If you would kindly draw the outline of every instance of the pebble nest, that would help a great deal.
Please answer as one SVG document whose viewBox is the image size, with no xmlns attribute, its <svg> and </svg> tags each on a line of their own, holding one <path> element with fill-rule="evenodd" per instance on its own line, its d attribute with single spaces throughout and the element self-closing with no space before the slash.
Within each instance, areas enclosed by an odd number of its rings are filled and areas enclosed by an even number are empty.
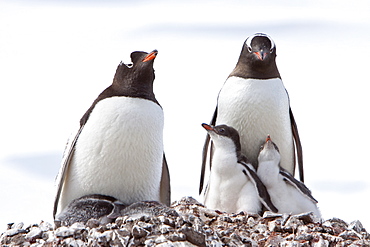
<svg viewBox="0 0 370 247">
<path fill-rule="evenodd" d="M 45 222 L 24 227 L 23 223 L 15 224 L 8 224 L 8 229 L 0 235 L 0 245 L 5 246 L 133 246 L 268 246 L 314 246 L 318 247 L 331 246 L 370 246 L 370 236 L 359 221 L 355 221 L 349 224 L 340 219 L 321 220 L 316 218 L 311 212 L 297 215 L 279 214 L 265 212 L 263 216 L 244 213 L 228 214 L 215 210 L 208 209 L 191 197 L 185 197 L 173 203 L 171 209 L 175 213 L 168 213 L 164 211 L 163 215 L 153 215 L 145 213 L 119 217 L 112 223 L 103 224 L 99 220 L 91 219 L 85 224 L 81 223 L 75 223 L 70 226 L 58 226 Z"/>
</svg>

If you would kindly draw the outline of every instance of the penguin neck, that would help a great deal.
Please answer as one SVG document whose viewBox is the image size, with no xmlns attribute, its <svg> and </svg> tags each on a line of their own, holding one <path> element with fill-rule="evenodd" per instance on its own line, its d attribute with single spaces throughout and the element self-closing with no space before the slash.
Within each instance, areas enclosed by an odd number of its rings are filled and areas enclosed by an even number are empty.
<svg viewBox="0 0 370 247">
<path fill-rule="evenodd" d="M 239 77 L 246 79 L 264 79 L 281 78 L 276 64 L 275 59 L 274 59 L 267 64 L 258 61 L 258 62 L 253 61 L 251 62 L 244 59 L 239 59 L 239 60 L 236 66 L 229 76 L 230 77 L 234 76 Z"/>
<path fill-rule="evenodd" d="M 152 83 L 144 84 L 146 85 L 135 83 L 129 80 L 129 81 L 121 85 L 117 83 L 113 83 L 111 87 L 114 92 L 115 92 L 113 96 L 124 96 L 128 97 L 141 98 L 153 101 L 159 105 L 158 101 L 156 100 L 155 95 L 153 91 L 153 85 Z"/>
<path fill-rule="evenodd" d="M 229 148 L 217 147 L 216 146 L 215 151 L 215 152 L 213 156 L 213 163 L 212 167 L 216 172 L 224 174 L 228 174 L 231 170 L 232 166 L 236 166 L 238 159 L 237 154 L 235 151 L 231 151 Z"/>
<path fill-rule="evenodd" d="M 275 160 L 269 160 L 267 161 L 259 162 L 258 165 L 257 173 L 261 180 L 265 185 L 267 188 L 270 185 L 274 184 L 277 179 L 278 179 L 280 170 L 279 164 L 277 164 Z"/>
</svg>

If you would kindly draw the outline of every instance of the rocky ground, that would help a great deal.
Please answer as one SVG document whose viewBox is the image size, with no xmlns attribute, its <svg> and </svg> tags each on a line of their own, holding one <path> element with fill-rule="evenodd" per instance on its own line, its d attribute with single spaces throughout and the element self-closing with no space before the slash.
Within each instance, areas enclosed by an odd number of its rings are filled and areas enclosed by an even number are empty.
<svg viewBox="0 0 370 247">
<path fill-rule="evenodd" d="M 331 246 L 370 246 L 370 236 L 358 220 L 349 224 L 337 218 L 323 221 L 318 220 L 310 213 L 298 215 L 274 214 L 267 212 L 261 217 L 257 215 L 249 215 L 244 213 L 234 214 L 228 214 L 208 209 L 191 197 L 185 197 L 178 201 L 173 203 L 170 210 L 163 210 L 161 214 L 153 214 L 149 212 L 139 213 L 119 217 L 112 223 L 103 224 L 96 220 L 91 219 L 86 224 L 76 223 L 70 226 L 64 226 L 56 227 L 52 224 L 45 222 L 25 227 L 22 223 L 18 224 L 9 224 L 7 229 L 0 237 L 0 245 L 5 246 L 216 246 L 314 246 L 318 247 Z"/>
</svg>

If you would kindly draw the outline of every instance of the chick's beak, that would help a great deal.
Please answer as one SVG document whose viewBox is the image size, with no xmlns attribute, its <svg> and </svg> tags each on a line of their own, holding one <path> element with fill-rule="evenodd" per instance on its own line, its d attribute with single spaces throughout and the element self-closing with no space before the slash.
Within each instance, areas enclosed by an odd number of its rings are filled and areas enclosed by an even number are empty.
<svg viewBox="0 0 370 247">
<path fill-rule="evenodd" d="M 270 135 L 268 135 L 265 142 L 268 143 L 266 142 L 272 141 Z"/>
<path fill-rule="evenodd" d="M 208 131 L 214 131 L 213 127 L 210 125 L 204 123 L 203 122 L 202 127 Z"/>
</svg>

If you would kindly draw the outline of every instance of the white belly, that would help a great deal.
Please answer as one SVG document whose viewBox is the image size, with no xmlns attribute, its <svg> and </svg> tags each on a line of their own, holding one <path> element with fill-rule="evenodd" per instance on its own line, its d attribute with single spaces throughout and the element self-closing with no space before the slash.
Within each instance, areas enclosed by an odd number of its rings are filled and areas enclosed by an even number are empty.
<svg viewBox="0 0 370 247">
<path fill-rule="evenodd" d="M 313 212 L 316 216 L 321 217 L 321 214 L 315 203 L 314 203 L 301 193 L 298 189 L 287 183 L 284 179 L 278 172 L 278 167 L 274 164 L 266 163 L 261 165 L 258 169 L 257 173 L 263 183 L 266 187 L 273 203 L 278 209 L 278 213 L 298 214 L 308 212 Z M 273 171 L 273 169 L 277 169 Z"/>
<path fill-rule="evenodd" d="M 259 80 L 257 79 L 245 79 L 237 77 L 230 77 L 224 85 L 220 92 L 218 100 L 218 112 L 216 124 L 226 124 L 231 126 L 239 131 L 241 141 L 242 153 L 254 164 L 258 163 L 257 159 L 260 147 L 264 142 L 269 133 L 272 139 L 279 148 L 281 156 L 281 166 L 293 173 L 294 169 L 294 148 L 289 111 L 289 100 L 283 84 L 280 79 Z"/>
<path fill-rule="evenodd" d="M 277 208 L 279 213 L 283 213 L 298 214 L 308 212 L 313 212 L 316 216 L 321 217 L 321 214 L 316 205 L 316 204 L 307 198 L 300 192 L 294 187 L 288 184 L 284 181 L 282 177 L 280 179 L 279 184 L 276 184 L 275 186 L 268 189 L 272 201 Z"/>
<path fill-rule="evenodd" d="M 254 213 L 258 213 L 261 209 L 261 205 L 257 195 L 256 189 L 254 185 L 242 171 L 243 167 L 236 163 L 236 157 L 232 157 L 225 155 L 219 156 L 216 150 L 214 157 L 214 161 L 211 172 L 208 186 L 204 201 L 205 207 L 229 213 L 238 213 L 242 211 Z"/>
<path fill-rule="evenodd" d="M 163 112 L 160 106 L 151 101 L 137 98 L 123 97 L 112 97 L 99 102 L 95 107 L 78 139 L 73 157 L 71 162 L 63 189 L 61 203 L 62 209 L 71 201 L 84 195 L 96 193 L 113 196 L 126 203 L 131 203 L 143 200 L 159 200 L 159 191 L 162 167 L 163 151 L 163 127 L 164 121 Z"/>
</svg>

